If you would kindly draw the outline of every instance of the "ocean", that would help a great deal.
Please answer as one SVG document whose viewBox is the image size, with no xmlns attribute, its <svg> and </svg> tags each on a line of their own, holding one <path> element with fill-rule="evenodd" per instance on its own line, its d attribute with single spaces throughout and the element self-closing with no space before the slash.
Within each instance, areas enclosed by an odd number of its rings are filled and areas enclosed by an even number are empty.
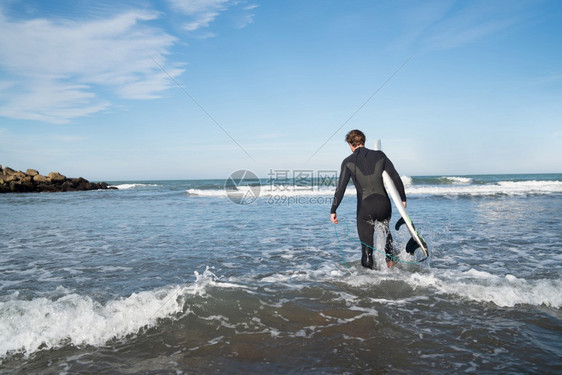
<svg viewBox="0 0 562 375">
<path fill-rule="evenodd" d="M 337 213 L 341 224 L 331 224 L 329 216 L 333 187 L 260 180 L 245 184 L 243 180 L 113 181 L 118 190 L 0 195 L 0 374 L 247 374 L 251 373 L 376 374 L 412 374 L 491 373 L 562 374 L 562 174 L 504 175 L 403 177 L 408 197 L 408 212 L 429 247 L 430 257 L 424 261 L 418 250 L 412 257 L 403 250 L 409 238 L 406 228 L 393 230 L 399 215 L 394 209 L 391 225 L 399 265 L 389 270 L 380 251 L 375 252 L 375 270 L 360 267 L 360 248 L 355 229 L 356 198 L 351 185 Z"/>
</svg>

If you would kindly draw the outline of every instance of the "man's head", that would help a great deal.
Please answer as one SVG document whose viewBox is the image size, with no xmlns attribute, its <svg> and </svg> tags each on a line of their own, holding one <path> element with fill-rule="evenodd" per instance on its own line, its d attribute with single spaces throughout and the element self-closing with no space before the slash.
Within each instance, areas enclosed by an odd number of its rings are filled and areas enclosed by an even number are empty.
<svg viewBox="0 0 562 375">
<path fill-rule="evenodd" d="M 346 138 L 346 142 L 351 146 L 355 148 L 357 147 L 364 146 L 365 144 L 366 138 L 364 134 L 364 133 L 359 130 L 355 129 L 347 133 Z"/>
</svg>

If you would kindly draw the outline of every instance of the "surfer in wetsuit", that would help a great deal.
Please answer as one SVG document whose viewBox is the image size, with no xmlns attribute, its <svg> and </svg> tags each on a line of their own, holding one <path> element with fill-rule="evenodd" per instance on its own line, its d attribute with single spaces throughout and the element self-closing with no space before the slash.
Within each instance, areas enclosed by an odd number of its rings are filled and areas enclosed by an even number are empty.
<svg viewBox="0 0 562 375">
<path fill-rule="evenodd" d="M 362 244 L 362 266 L 372 269 L 374 268 L 373 255 L 375 224 L 379 223 L 386 237 L 385 249 L 387 266 L 392 268 L 393 240 L 389 228 L 389 223 L 391 215 L 391 203 L 383 184 L 382 172 L 386 170 L 394 183 L 401 197 L 404 207 L 406 207 L 406 197 L 404 187 L 399 175 L 392 163 L 382 151 L 375 151 L 365 148 L 365 134 L 358 130 L 352 130 L 346 136 L 346 141 L 350 146 L 352 154 L 342 161 L 339 180 L 331 207 L 331 220 L 334 224 L 338 224 L 336 211 L 343 198 L 349 179 L 352 179 L 357 191 L 357 228 L 359 237 Z"/>
</svg>

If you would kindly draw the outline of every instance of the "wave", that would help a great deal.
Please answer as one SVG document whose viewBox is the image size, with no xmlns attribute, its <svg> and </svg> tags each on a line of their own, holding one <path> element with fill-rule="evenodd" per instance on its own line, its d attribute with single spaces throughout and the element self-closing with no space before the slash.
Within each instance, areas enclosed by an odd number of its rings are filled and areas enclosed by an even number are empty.
<svg viewBox="0 0 562 375">
<path fill-rule="evenodd" d="M 20 353 L 26 356 L 39 350 L 46 350 L 70 344 L 77 346 L 91 345 L 96 346 L 102 345 L 111 339 L 124 337 L 128 335 L 138 333 L 141 328 L 153 326 L 159 319 L 181 311 L 184 305 L 173 296 L 181 295 L 182 287 L 177 286 L 167 289 L 135 293 L 127 298 L 112 300 L 103 305 L 89 297 L 76 294 L 69 294 L 55 300 L 44 298 L 37 298 L 30 301 L 16 299 L 0 303 L 0 314 L 3 318 L 0 322 L 0 356 Z"/>
<path fill-rule="evenodd" d="M 411 186 L 413 183 L 413 178 L 408 176 L 401 176 L 401 179 L 405 187 L 407 186 Z"/>
<path fill-rule="evenodd" d="M 195 271 L 196 281 L 190 285 L 177 285 L 132 294 L 128 297 L 113 300 L 103 303 L 94 300 L 90 297 L 71 293 L 55 299 L 41 297 L 30 300 L 18 299 L 18 292 L 0 303 L 0 364 L 3 358 L 16 354 L 27 356 L 38 351 L 62 347 L 70 344 L 76 346 L 101 346 L 113 339 L 118 339 L 139 333 L 141 330 L 155 326 L 160 319 L 172 318 L 183 311 L 186 296 L 205 293 L 208 286 L 233 288 L 239 285 L 217 281 L 217 277 L 207 268 L 202 275 Z"/>
<path fill-rule="evenodd" d="M 406 189 L 407 195 L 424 195 L 447 196 L 493 196 L 497 195 L 522 196 L 532 194 L 538 195 L 547 194 L 562 193 L 562 181 L 540 181 L 533 180 L 529 181 L 500 181 L 496 183 L 484 184 L 479 185 L 475 184 L 437 185 L 416 185 L 410 186 Z"/>
<path fill-rule="evenodd" d="M 539 181 L 535 180 L 523 181 L 501 181 L 484 184 L 474 184 L 471 178 L 457 177 L 442 177 L 451 182 L 444 184 L 437 184 L 433 185 L 417 184 L 410 177 L 402 176 L 407 196 L 494 196 L 498 195 L 515 196 L 557 194 L 562 192 L 562 181 Z M 320 187 L 270 186 L 261 186 L 259 197 L 284 196 L 327 196 L 334 195 L 335 187 Z M 227 197 L 228 193 L 225 189 L 188 189 L 187 193 L 192 196 L 209 197 Z M 348 185 L 345 195 L 355 195 L 356 191 L 353 185 Z M 239 186 L 237 192 L 243 194 L 250 191 L 250 187 Z"/>
<path fill-rule="evenodd" d="M 439 179 L 445 182 L 445 183 L 458 184 L 464 184 L 462 185 L 471 184 L 473 181 L 473 179 L 469 177 L 459 177 L 445 176 L 447 177 L 442 177 Z"/>
<path fill-rule="evenodd" d="M 508 274 L 501 276 L 473 269 L 463 272 L 439 269 L 412 273 L 401 269 L 379 270 L 375 273 L 366 273 L 354 267 L 346 270 L 336 263 L 329 263 L 319 268 L 308 266 L 273 274 L 255 275 L 245 275 L 240 278 L 230 276 L 227 281 L 223 281 L 207 268 L 202 274 L 195 272 L 196 280 L 189 284 L 169 286 L 149 291 L 134 293 L 128 297 L 111 300 L 105 303 L 95 301 L 90 297 L 71 293 L 58 298 L 36 298 L 32 300 L 19 299 L 16 293 L 0 303 L 0 361 L 16 354 L 27 356 L 39 351 L 59 348 L 69 345 L 80 347 L 87 346 L 103 346 L 109 341 L 136 335 L 151 327 L 157 326 L 162 319 L 177 320 L 192 312 L 189 307 L 188 296 L 212 294 L 212 288 L 245 289 L 251 294 L 260 288 L 255 284 L 268 285 L 264 290 L 274 293 L 276 287 L 300 289 L 311 287 L 310 282 L 321 285 L 328 283 L 344 283 L 354 288 L 343 292 L 335 292 L 334 299 L 345 297 L 348 301 L 349 309 L 356 310 L 362 307 L 352 289 L 363 291 L 385 282 L 385 303 L 401 304 L 421 296 L 402 294 L 397 298 L 391 298 L 392 283 L 406 283 L 413 289 L 425 289 L 423 298 L 429 298 L 436 293 L 479 303 L 492 303 L 500 307 L 512 307 L 518 305 L 548 306 L 559 310 L 562 306 L 562 280 L 528 280 Z"/>
<path fill-rule="evenodd" d="M 109 187 L 114 187 L 120 190 L 124 190 L 137 188 L 144 187 L 156 187 L 161 185 L 156 184 L 136 183 L 123 183 L 125 184 L 112 185 Z"/>
<path fill-rule="evenodd" d="M 226 190 L 224 189 L 190 189 L 186 190 L 188 195 L 204 197 L 226 197 L 231 194 L 243 195 L 253 193 L 257 194 L 261 197 L 286 196 L 329 196 L 334 194 L 336 188 L 326 187 L 313 187 L 291 186 L 275 186 L 267 185 L 265 186 L 261 186 L 257 191 L 255 187 L 243 186 L 239 186 L 235 189 Z M 349 185 L 345 194 L 356 194 L 355 188 Z"/>
<path fill-rule="evenodd" d="M 474 183 L 475 179 L 473 177 L 463 176 L 433 176 L 421 177 L 417 176 L 410 178 L 413 185 L 465 185 Z M 404 177 L 402 177 L 402 178 L 404 182 Z"/>
<path fill-rule="evenodd" d="M 427 289 L 426 295 L 438 294 L 459 297 L 465 300 L 481 303 L 492 303 L 499 307 L 512 307 L 519 305 L 544 306 L 557 309 L 562 308 L 562 296 L 559 292 L 562 288 L 562 279 L 547 279 L 529 280 L 508 274 L 504 276 L 495 275 L 487 272 L 473 269 L 463 272 L 436 269 L 428 272 L 412 272 L 395 269 L 390 271 L 384 267 L 377 270 L 376 274 L 369 274 L 352 267 L 343 272 L 341 267 L 336 268 L 328 266 L 322 269 L 312 270 L 299 270 L 266 276 L 261 281 L 272 284 L 281 284 L 298 288 L 304 286 L 306 281 L 335 282 L 343 282 L 351 286 L 362 289 L 389 282 L 396 283 L 404 282 L 414 289 Z M 387 292 L 391 293 L 392 287 L 386 283 Z M 395 304 L 401 300 L 393 300 Z M 295 279 L 300 283 L 294 284 Z"/>
<path fill-rule="evenodd" d="M 492 303 L 501 307 L 511 307 L 524 304 L 539 306 L 543 305 L 558 309 L 562 307 L 562 295 L 560 291 L 562 287 L 562 280 L 543 279 L 535 280 L 527 280 L 508 274 L 504 276 L 493 275 L 487 272 L 472 269 L 458 274 L 448 271 L 439 277 L 434 274 L 412 274 L 408 281 L 413 285 L 434 288 L 443 293 L 457 295 L 470 301 Z"/>
</svg>

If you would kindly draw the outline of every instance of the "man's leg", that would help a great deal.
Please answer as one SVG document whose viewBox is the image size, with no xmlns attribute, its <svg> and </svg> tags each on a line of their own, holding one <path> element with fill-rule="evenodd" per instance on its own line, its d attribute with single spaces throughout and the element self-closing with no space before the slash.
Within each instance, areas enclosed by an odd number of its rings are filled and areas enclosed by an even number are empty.
<svg viewBox="0 0 562 375">
<path fill-rule="evenodd" d="M 372 253 L 373 255 L 374 239 L 373 240 L 374 232 L 374 227 L 371 221 L 368 221 L 361 217 L 357 217 L 357 226 L 359 238 L 361 242 L 362 253 L 362 257 L 361 262 L 363 267 L 373 269 L 374 265 L 373 258 Z"/>
<path fill-rule="evenodd" d="M 390 231 L 389 224 L 389 220 L 385 220 L 379 223 L 381 223 L 383 233 L 386 237 L 385 249 L 387 266 L 390 268 L 394 266 L 393 257 L 393 238 Z"/>
</svg>

